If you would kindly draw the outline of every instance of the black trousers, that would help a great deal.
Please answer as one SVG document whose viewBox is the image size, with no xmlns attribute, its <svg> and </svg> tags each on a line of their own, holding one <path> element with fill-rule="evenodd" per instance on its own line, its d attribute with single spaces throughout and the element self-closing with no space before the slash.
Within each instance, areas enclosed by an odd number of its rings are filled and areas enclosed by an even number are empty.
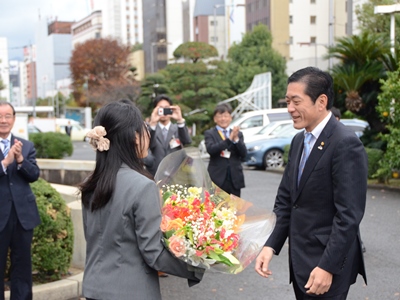
<svg viewBox="0 0 400 300">
<path fill-rule="evenodd" d="M 10 248 L 11 268 L 10 280 L 11 282 L 11 300 L 32 300 L 32 274 L 31 251 L 31 246 L 33 235 L 33 230 L 26 230 L 21 226 L 16 213 L 14 205 L 12 207 L 9 219 L 4 229 L 0 233 L 0 300 L 4 300 L 4 281 L 6 262 L 8 251 Z"/>
<path fill-rule="evenodd" d="M 310 295 L 303 293 L 303 292 L 298 286 L 297 282 L 295 280 L 292 282 L 294 291 L 296 298 L 296 300 L 314 300 L 318 299 L 327 300 L 345 300 L 347 299 L 347 295 L 349 290 L 342 294 L 330 297 L 324 297 L 324 295 L 318 295 L 320 296 L 314 295 Z"/>
<path fill-rule="evenodd" d="M 232 181 L 230 168 L 228 168 L 227 175 L 222 185 L 220 188 L 229 194 L 236 195 L 234 196 L 240 197 L 241 189 L 237 189 L 233 186 Z"/>
</svg>

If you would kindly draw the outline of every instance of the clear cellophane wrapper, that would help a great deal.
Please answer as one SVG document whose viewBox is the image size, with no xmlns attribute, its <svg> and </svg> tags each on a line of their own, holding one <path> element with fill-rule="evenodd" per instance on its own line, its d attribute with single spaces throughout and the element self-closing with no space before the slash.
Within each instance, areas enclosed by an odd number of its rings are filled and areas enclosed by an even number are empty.
<svg viewBox="0 0 400 300">
<path fill-rule="evenodd" d="M 235 196 L 227 194 L 212 182 L 198 150 L 194 148 L 186 148 L 172 153 L 164 158 L 158 168 L 155 178 L 161 194 L 162 219 L 161 228 L 164 234 L 164 243 L 170 252 L 190 265 L 226 273 L 236 274 L 245 269 L 258 255 L 275 226 L 276 217 L 274 213 L 257 207 L 252 203 Z"/>
</svg>

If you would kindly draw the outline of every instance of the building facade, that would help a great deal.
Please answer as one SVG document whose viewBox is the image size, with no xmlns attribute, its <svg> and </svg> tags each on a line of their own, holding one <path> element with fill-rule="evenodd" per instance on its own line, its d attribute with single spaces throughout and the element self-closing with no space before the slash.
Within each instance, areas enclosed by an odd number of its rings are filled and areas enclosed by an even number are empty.
<svg viewBox="0 0 400 300">
<path fill-rule="evenodd" d="M 36 51 L 37 55 L 36 60 L 36 78 L 37 82 L 36 89 L 38 97 L 42 97 L 42 98 L 54 95 L 56 88 L 56 82 L 59 80 L 70 77 L 69 63 L 72 52 L 72 44 L 71 27 L 73 23 L 71 22 L 50 21 L 49 23 L 45 20 L 39 20 L 37 24 L 35 42 L 36 40 Z"/>
<path fill-rule="evenodd" d="M 77 44 L 82 43 L 88 40 L 93 39 L 100 39 L 102 36 L 102 12 L 99 10 L 94 11 L 88 16 L 79 21 L 75 22 L 71 27 L 72 39 L 72 48 L 74 49 Z"/>
<path fill-rule="evenodd" d="M 120 40 L 123 44 L 132 45 L 143 43 L 143 32 L 142 1 L 140 0 L 101 0 L 99 5 L 95 7 L 102 11 L 102 37 L 111 37 Z M 147 0 L 143 2 L 149 1 Z"/>
<path fill-rule="evenodd" d="M 0 77 L 2 82 L 4 86 L 4 89 L 0 90 L 0 98 L 4 99 L 5 100 L 10 101 L 10 84 L 9 75 L 8 54 L 8 45 L 7 38 L 3 37 L 0 37 Z"/>
</svg>

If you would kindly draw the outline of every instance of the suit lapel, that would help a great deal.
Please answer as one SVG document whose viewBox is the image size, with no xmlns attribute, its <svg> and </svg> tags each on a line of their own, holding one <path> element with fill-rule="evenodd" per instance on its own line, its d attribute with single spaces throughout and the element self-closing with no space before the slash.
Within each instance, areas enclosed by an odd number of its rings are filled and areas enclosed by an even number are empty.
<svg viewBox="0 0 400 300">
<path fill-rule="evenodd" d="M 333 114 L 331 118 L 325 127 L 322 131 L 319 137 L 315 143 L 307 160 L 301 177 L 298 186 L 296 196 L 294 201 L 296 201 L 298 197 L 305 185 L 309 177 L 320 159 L 324 154 L 326 150 L 330 144 L 330 137 L 336 124 Z M 299 165 L 303 147 L 301 144 L 301 150 L 298 154 L 297 161 L 296 159 L 297 164 L 294 181 L 297 185 L 297 178 Z M 305 138 L 301 139 L 303 144 L 304 139 Z"/>
</svg>

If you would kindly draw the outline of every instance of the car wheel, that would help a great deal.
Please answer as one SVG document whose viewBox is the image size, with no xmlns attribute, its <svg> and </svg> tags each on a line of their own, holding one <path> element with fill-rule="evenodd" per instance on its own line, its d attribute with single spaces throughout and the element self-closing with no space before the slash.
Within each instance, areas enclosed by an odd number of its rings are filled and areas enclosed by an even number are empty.
<svg viewBox="0 0 400 300">
<path fill-rule="evenodd" d="M 263 165 L 264 163 L 264 168 L 269 169 L 273 169 L 283 167 L 284 162 L 283 159 L 283 152 L 277 149 L 273 149 L 268 151 L 264 154 Z"/>
</svg>

